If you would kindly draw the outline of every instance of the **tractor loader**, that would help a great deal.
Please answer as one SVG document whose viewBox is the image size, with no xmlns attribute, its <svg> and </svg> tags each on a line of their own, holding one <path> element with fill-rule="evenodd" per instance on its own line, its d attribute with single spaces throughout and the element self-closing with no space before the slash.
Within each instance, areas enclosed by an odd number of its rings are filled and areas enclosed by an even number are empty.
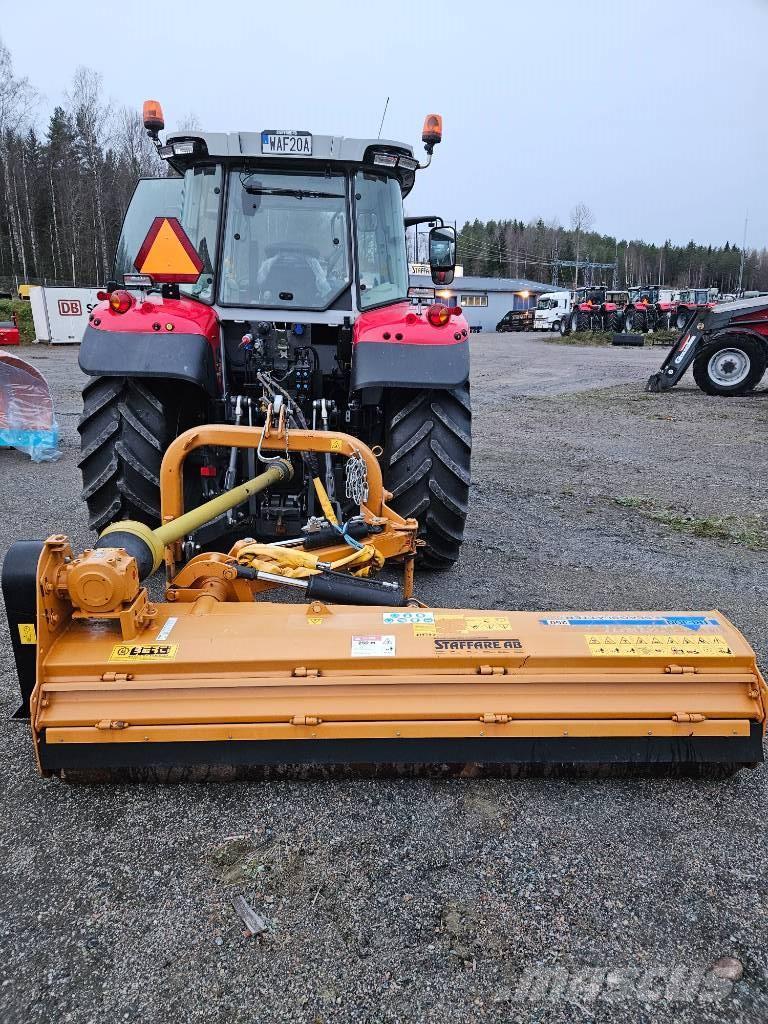
<svg viewBox="0 0 768 1024">
<path fill-rule="evenodd" d="M 342 432 L 287 427 L 285 405 L 277 400 L 267 408 L 262 426 L 204 425 L 182 433 L 165 451 L 160 470 L 161 527 L 125 520 L 106 527 L 92 549 L 75 552 L 64 534 L 14 544 L 5 558 L 2 583 L 22 697 L 18 717 L 28 721 L 39 772 L 74 779 L 133 778 L 158 780 L 225 776 L 267 765 L 486 763 L 543 766 L 659 766 L 681 770 L 731 771 L 761 761 L 767 692 L 750 646 L 734 626 L 717 611 L 532 612 L 428 608 L 414 597 L 414 561 L 420 541 L 416 519 L 402 517 L 390 506 L 379 460 L 360 440 Z M 290 480 L 301 464 L 308 470 L 323 514 L 296 538 L 272 542 L 240 537 L 228 551 L 205 551 L 185 560 L 184 539 L 202 526 Z M 184 467 L 209 445 L 254 455 L 263 471 L 196 508 L 185 510 Z M 356 505 L 345 520 L 338 520 L 321 478 L 325 457 L 342 464 L 348 498 Z M 150 600 L 144 581 L 164 563 L 166 578 L 163 601 Z M 299 598 L 298 604 L 255 599 L 276 588 Z M 401 569 L 400 582 L 374 576 L 388 561 Z"/>
</svg>

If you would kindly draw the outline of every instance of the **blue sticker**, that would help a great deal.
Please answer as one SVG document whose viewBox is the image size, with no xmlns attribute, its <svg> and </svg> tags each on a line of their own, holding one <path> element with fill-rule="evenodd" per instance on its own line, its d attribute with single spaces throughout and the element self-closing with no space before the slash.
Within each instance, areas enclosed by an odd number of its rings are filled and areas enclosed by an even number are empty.
<svg viewBox="0 0 768 1024">
<path fill-rule="evenodd" d="M 721 622 L 714 617 L 698 615 L 673 615 L 657 618 L 639 618 L 587 617 L 573 616 L 544 619 L 539 620 L 541 624 L 548 626 L 607 627 L 613 626 L 643 628 L 656 628 L 671 627 L 684 628 L 695 632 L 705 626 L 722 626 Z"/>
</svg>

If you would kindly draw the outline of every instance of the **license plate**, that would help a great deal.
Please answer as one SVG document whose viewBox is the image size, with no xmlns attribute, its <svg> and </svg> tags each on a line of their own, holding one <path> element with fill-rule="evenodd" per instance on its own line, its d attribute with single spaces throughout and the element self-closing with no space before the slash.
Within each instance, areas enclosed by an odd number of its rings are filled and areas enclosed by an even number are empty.
<svg viewBox="0 0 768 1024">
<path fill-rule="evenodd" d="M 312 136 L 310 132 L 292 131 L 262 131 L 261 139 L 262 154 L 274 155 L 305 156 L 312 156 Z"/>
</svg>

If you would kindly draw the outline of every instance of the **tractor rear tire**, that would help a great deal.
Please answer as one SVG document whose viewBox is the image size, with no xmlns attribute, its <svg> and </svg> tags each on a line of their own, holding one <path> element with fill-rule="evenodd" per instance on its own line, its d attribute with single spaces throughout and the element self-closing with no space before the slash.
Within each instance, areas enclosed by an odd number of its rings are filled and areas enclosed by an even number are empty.
<svg viewBox="0 0 768 1024">
<path fill-rule="evenodd" d="M 383 466 L 385 487 L 392 492 L 391 507 L 402 516 L 419 520 L 419 538 L 426 543 L 419 550 L 419 564 L 426 569 L 450 569 L 457 560 L 463 539 L 469 499 L 471 460 L 471 405 L 469 383 L 453 390 L 416 391 L 407 389 L 391 391 L 387 398 Z"/>
<path fill-rule="evenodd" d="M 612 333 L 620 332 L 620 321 L 619 312 L 615 311 L 610 311 L 605 314 L 604 325 L 605 332 Z"/>
<path fill-rule="evenodd" d="M 694 360 L 693 367 L 694 380 L 700 389 L 709 395 L 738 396 L 752 392 L 762 378 L 768 365 L 768 353 L 763 343 L 748 335 L 726 334 L 718 337 L 703 346 Z"/>
<path fill-rule="evenodd" d="M 79 462 L 83 483 L 82 496 L 88 506 L 90 528 L 98 532 L 114 521 L 128 518 L 140 521 L 154 527 L 160 525 L 160 467 L 163 455 L 173 436 L 169 426 L 175 419 L 147 381 L 118 377 L 93 377 L 83 390 L 84 408 L 78 427 L 81 437 L 81 457 Z"/>
<path fill-rule="evenodd" d="M 627 333 L 645 333 L 648 329 L 648 320 L 647 315 L 643 310 L 633 309 L 626 314 L 624 321 L 624 331 Z"/>
<path fill-rule="evenodd" d="M 565 316 L 560 320 L 559 327 L 560 335 L 563 337 L 567 336 L 570 332 L 570 317 Z"/>
</svg>

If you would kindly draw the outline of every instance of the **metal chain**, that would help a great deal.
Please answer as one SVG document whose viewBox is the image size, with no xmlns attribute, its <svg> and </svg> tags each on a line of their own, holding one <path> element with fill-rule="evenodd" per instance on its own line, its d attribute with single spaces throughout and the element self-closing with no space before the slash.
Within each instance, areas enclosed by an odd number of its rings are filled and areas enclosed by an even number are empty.
<svg viewBox="0 0 768 1024">
<path fill-rule="evenodd" d="M 367 467 L 359 451 L 355 450 L 353 455 L 347 459 L 345 475 L 346 487 L 346 497 L 359 505 L 367 504 L 369 493 Z"/>
</svg>

